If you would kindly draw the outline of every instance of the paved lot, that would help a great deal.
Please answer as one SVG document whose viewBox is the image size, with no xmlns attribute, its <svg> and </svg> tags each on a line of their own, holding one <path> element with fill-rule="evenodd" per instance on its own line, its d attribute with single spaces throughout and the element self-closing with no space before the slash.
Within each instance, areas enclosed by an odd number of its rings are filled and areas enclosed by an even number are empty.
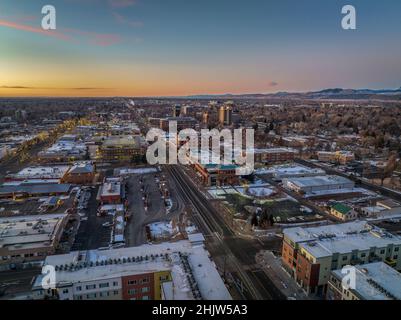
<svg viewBox="0 0 401 320">
<path fill-rule="evenodd" d="M 150 223 L 161 221 L 169 221 L 174 216 L 178 215 L 182 209 L 182 205 L 177 200 L 174 188 L 169 187 L 170 198 L 173 202 L 172 208 L 168 214 L 157 183 L 155 179 L 155 174 L 132 175 L 127 181 L 127 197 L 131 213 L 131 217 L 126 227 L 126 246 L 136 246 L 141 245 L 147 242 L 145 231 L 145 226 Z M 145 192 L 148 196 L 148 201 L 149 207 L 145 211 L 144 202 L 142 198 Z M 161 177 L 164 173 L 159 173 L 157 177 Z M 141 191 L 141 187 L 143 187 L 143 191 Z"/>
<path fill-rule="evenodd" d="M 101 247 L 108 247 L 110 240 L 110 234 L 111 232 L 110 227 L 103 227 L 102 224 L 106 222 L 111 222 L 113 216 L 97 217 L 97 213 L 98 203 L 96 199 L 98 187 L 91 190 L 91 196 L 88 202 L 88 209 L 83 210 L 87 216 L 87 220 L 81 221 L 80 226 L 73 245 L 71 251 L 82 250 L 88 250 L 97 249 Z"/>
</svg>

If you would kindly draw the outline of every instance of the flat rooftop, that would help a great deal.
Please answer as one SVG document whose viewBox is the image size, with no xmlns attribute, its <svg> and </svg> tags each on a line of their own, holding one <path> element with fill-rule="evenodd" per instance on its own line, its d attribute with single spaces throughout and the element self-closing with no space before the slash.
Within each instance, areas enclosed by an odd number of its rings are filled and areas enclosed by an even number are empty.
<svg viewBox="0 0 401 320">
<path fill-rule="evenodd" d="M 315 175 L 325 175 L 325 171 L 323 169 L 315 168 L 311 168 L 300 165 L 294 164 L 287 164 L 283 165 L 277 165 L 266 168 L 263 168 L 256 170 L 259 174 L 272 174 L 278 176 L 289 176 L 294 175 L 294 176 L 306 174 Z"/>
<path fill-rule="evenodd" d="M 208 252 L 201 246 L 192 246 L 188 240 L 184 240 L 172 243 L 167 242 L 155 245 L 146 244 L 141 246 L 109 250 L 100 250 L 78 251 L 63 255 L 56 255 L 48 256 L 45 261 L 45 265 L 61 266 L 73 266 L 72 268 L 68 267 L 68 271 L 57 271 L 56 277 L 58 284 L 68 284 L 78 282 L 83 282 L 135 274 L 155 272 L 163 270 L 166 271 L 171 271 L 174 285 L 174 290 L 173 295 L 174 299 L 193 299 L 189 285 L 186 280 L 186 273 L 180 262 L 179 253 L 188 255 L 188 261 L 203 298 L 210 300 L 231 300 L 231 297 L 220 276 L 213 262 L 209 259 Z M 41 276 L 38 276 L 33 287 L 40 287 L 41 280 Z M 112 261 L 112 264 L 100 265 L 106 261 Z M 142 261 L 135 259 L 138 257 L 143 257 Z M 167 253 L 169 259 L 164 259 Z M 148 260 L 144 259 L 147 255 Z M 154 256 L 153 260 L 150 255 Z"/>
<path fill-rule="evenodd" d="M 304 187 L 325 186 L 341 184 L 353 183 L 352 181 L 346 178 L 340 176 L 330 175 L 325 175 L 323 176 L 306 177 L 294 178 L 287 178 L 286 180 L 290 181 L 291 183 L 295 184 L 300 187 Z"/>
<path fill-rule="evenodd" d="M 117 196 L 121 195 L 121 183 L 119 182 L 106 182 L 102 185 L 101 189 L 100 196 L 104 197 L 109 196 Z"/>
<path fill-rule="evenodd" d="M 17 173 L 9 175 L 8 177 L 18 179 L 59 179 L 66 173 L 70 166 L 34 166 L 32 167 L 28 167 L 23 169 Z"/>
<path fill-rule="evenodd" d="M 355 288 L 350 290 L 362 299 L 371 300 L 401 300 L 401 274 L 383 262 L 378 262 L 355 266 L 356 270 L 356 274 Z M 341 270 L 335 270 L 333 272 L 337 278 L 341 280 L 345 275 L 341 273 Z"/>
<path fill-rule="evenodd" d="M 103 147 L 109 148 L 114 147 L 140 147 L 141 145 L 141 138 L 137 136 L 133 136 L 130 135 L 126 136 L 111 136 L 106 139 L 103 143 Z"/>
<path fill-rule="evenodd" d="M 23 183 L 18 185 L 4 185 L 0 186 L 0 195 L 5 195 L 15 193 L 23 193 L 35 195 L 58 193 L 63 193 L 67 194 L 71 188 L 70 184 L 26 184 Z"/>
<path fill-rule="evenodd" d="M 373 247 L 385 247 L 390 244 L 401 245 L 401 237 L 395 236 L 379 228 L 373 226 L 364 221 L 354 221 L 352 222 L 325 226 L 306 228 L 299 227 L 284 229 L 284 235 L 293 241 L 299 244 L 299 246 L 317 258 L 322 257 L 330 256 L 335 253 L 348 253 L 357 250 L 363 251 L 368 250 Z"/>
<path fill-rule="evenodd" d="M 278 153 L 298 153 L 295 149 L 289 148 L 255 148 L 253 151 L 255 154 L 262 153 L 273 153 L 271 154 Z M 248 149 L 247 151 L 252 151 Z"/>
<path fill-rule="evenodd" d="M 6 247 L 10 250 L 18 250 L 22 249 L 46 247 L 51 245 L 58 230 L 61 226 L 63 220 L 68 214 L 54 214 L 52 215 L 28 216 L 9 218 L 0 218 L 0 248 Z"/>
</svg>

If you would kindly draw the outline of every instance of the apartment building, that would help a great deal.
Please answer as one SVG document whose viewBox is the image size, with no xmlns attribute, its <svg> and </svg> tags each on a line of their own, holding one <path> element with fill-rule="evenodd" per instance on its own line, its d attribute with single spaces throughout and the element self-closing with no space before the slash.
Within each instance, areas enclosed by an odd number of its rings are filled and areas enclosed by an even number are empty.
<svg viewBox="0 0 401 320">
<path fill-rule="evenodd" d="M 255 149 L 254 152 L 254 158 L 256 163 L 272 164 L 277 163 L 292 161 L 294 160 L 296 153 L 297 152 L 293 149 L 287 148 L 269 148 L 265 149 Z"/>
<path fill-rule="evenodd" d="M 326 298 L 328 300 L 401 300 L 401 274 L 383 262 L 375 262 L 356 266 L 350 271 L 350 275 L 352 278 L 347 285 L 343 285 L 343 280 L 347 273 L 337 270 L 332 271 L 328 284 L 328 288 Z"/>
<path fill-rule="evenodd" d="M 168 132 L 169 128 L 170 122 L 176 122 L 177 124 L 177 130 L 179 131 L 185 129 L 194 129 L 197 122 L 194 118 L 190 117 L 167 117 L 169 118 L 160 119 L 160 127 L 163 131 Z"/>
<path fill-rule="evenodd" d="M 76 163 L 70 168 L 65 173 L 61 179 L 62 184 L 63 183 L 76 184 L 92 184 L 94 180 L 96 171 L 95 166 L 93 163 L 89 162 L 79 162 L 81 163 Z"/>
<path fill-rule="evenodd" d="M 208 164 L 204 165 L 199 163 L 194 163 L 194 167 L 201 179 L 204 185 L 209 186 L 223 186 L 229 184 L 239 184 L 239 177 L 236 173 L 237 165 L 226 165 Z"/>
<path fill-rule="evenodd" d="M 188 240 L 176 242 L 108 250 L 77 251 L 62 255 L 49 256 L 45 262 L 45 266 L 54 266 L 55 280 L 51 289 L 41 286 L 45 276 L 39 275 L 35 280 L 32 288 L 34 299 L 87 300 L 159 300 L 163 299 L 180 300 L 208 299 L 215 300 L 232 300 L 230 295 L 213 263 L 202 245 L 194 245 Z"/>
<path fill-rule="evenodd" d="M 131 161 L 135 157 L 143 157 L 146 152 L 145 144 L 142 137 L 129 135 L 130 136 L 111 136 L 107 138 L 103 142 L 99 147 L 97 151 L 97 157 L 102 160 L 107 161 Z"/>
<path fill-rule="evenodd" d="M 319 161 L 326 162 L 336 162 L 341 164 L 344 165 L 355 160 L 355 156 L 353 152 L 347 151 L 341 151 L 331 152 L 321 151 L 316 153 Z"/>
<path fill-rule="evenodd" d="M 282 250 L 282 259 L 283 265 L 299 284 L 310 294 L 324 295 L 327 289 L 327 285 L 331 271 L 341 269 L 347 265 L 364 264 L 377 261 L 383 261 L 398 270 L 401 270 L 401 257 L 400 253 L 401 243 L 401 237 L 392 235 L 379 228 L 373 226 L 364 221 L 355 221 L 340 224 L 306 228 L 299 227 L 284 229 L 284 234 Z"/>
</svg>

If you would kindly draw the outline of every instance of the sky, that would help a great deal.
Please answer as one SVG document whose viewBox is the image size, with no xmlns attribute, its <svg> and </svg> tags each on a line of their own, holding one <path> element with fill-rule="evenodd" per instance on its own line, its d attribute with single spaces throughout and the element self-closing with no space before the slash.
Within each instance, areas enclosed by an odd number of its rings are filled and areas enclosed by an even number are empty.
<svg viewBox="0 0 401 320">
<path fill-rule="evenodd" d="M 349 88 L 400 88 L 401 81 L 401 1 L 395 0 L 216 0 L 0 0 L 0 96 L 173 96 L 202 94 L 294 92 L 317 90 L 336 87 Z M 56 8 L 57 29 L 53 31 L 41 30 L 42 6 L 51 4 Z M 347 4 L 355 5 L 357 16 L 357 30 L 343 30 L 341 8 Z"/>
</svg>

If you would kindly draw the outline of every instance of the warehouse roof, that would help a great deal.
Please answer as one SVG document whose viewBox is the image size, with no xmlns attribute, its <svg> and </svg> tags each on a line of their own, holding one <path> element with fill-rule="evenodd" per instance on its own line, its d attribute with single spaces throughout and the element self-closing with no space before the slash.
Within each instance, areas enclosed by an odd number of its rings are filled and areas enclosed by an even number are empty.
<svg viewBox="0 0 401 320">
<path fill-rule="evenodd" d="M 323 176 L 304 177 L 298 178 L 291 178 L 285 179 L 288 181 L 300 187 L 309 187 L 325 185 L 334 185 L 341 184 L 352 183 L 352 181 L 346 178 L 340 176 L 330 175 L 327 175 Z"/>
<path fill-rule="evenodd" d="M 0 186 L 0 195 L 5 195 L 15 193 L 37 194 L 41 194 L 64 193 L 68 193 L 71 187 L 71 184 L 25 184 L 23 183 L 19 185 L 4 185 Z"/>
</svg>

